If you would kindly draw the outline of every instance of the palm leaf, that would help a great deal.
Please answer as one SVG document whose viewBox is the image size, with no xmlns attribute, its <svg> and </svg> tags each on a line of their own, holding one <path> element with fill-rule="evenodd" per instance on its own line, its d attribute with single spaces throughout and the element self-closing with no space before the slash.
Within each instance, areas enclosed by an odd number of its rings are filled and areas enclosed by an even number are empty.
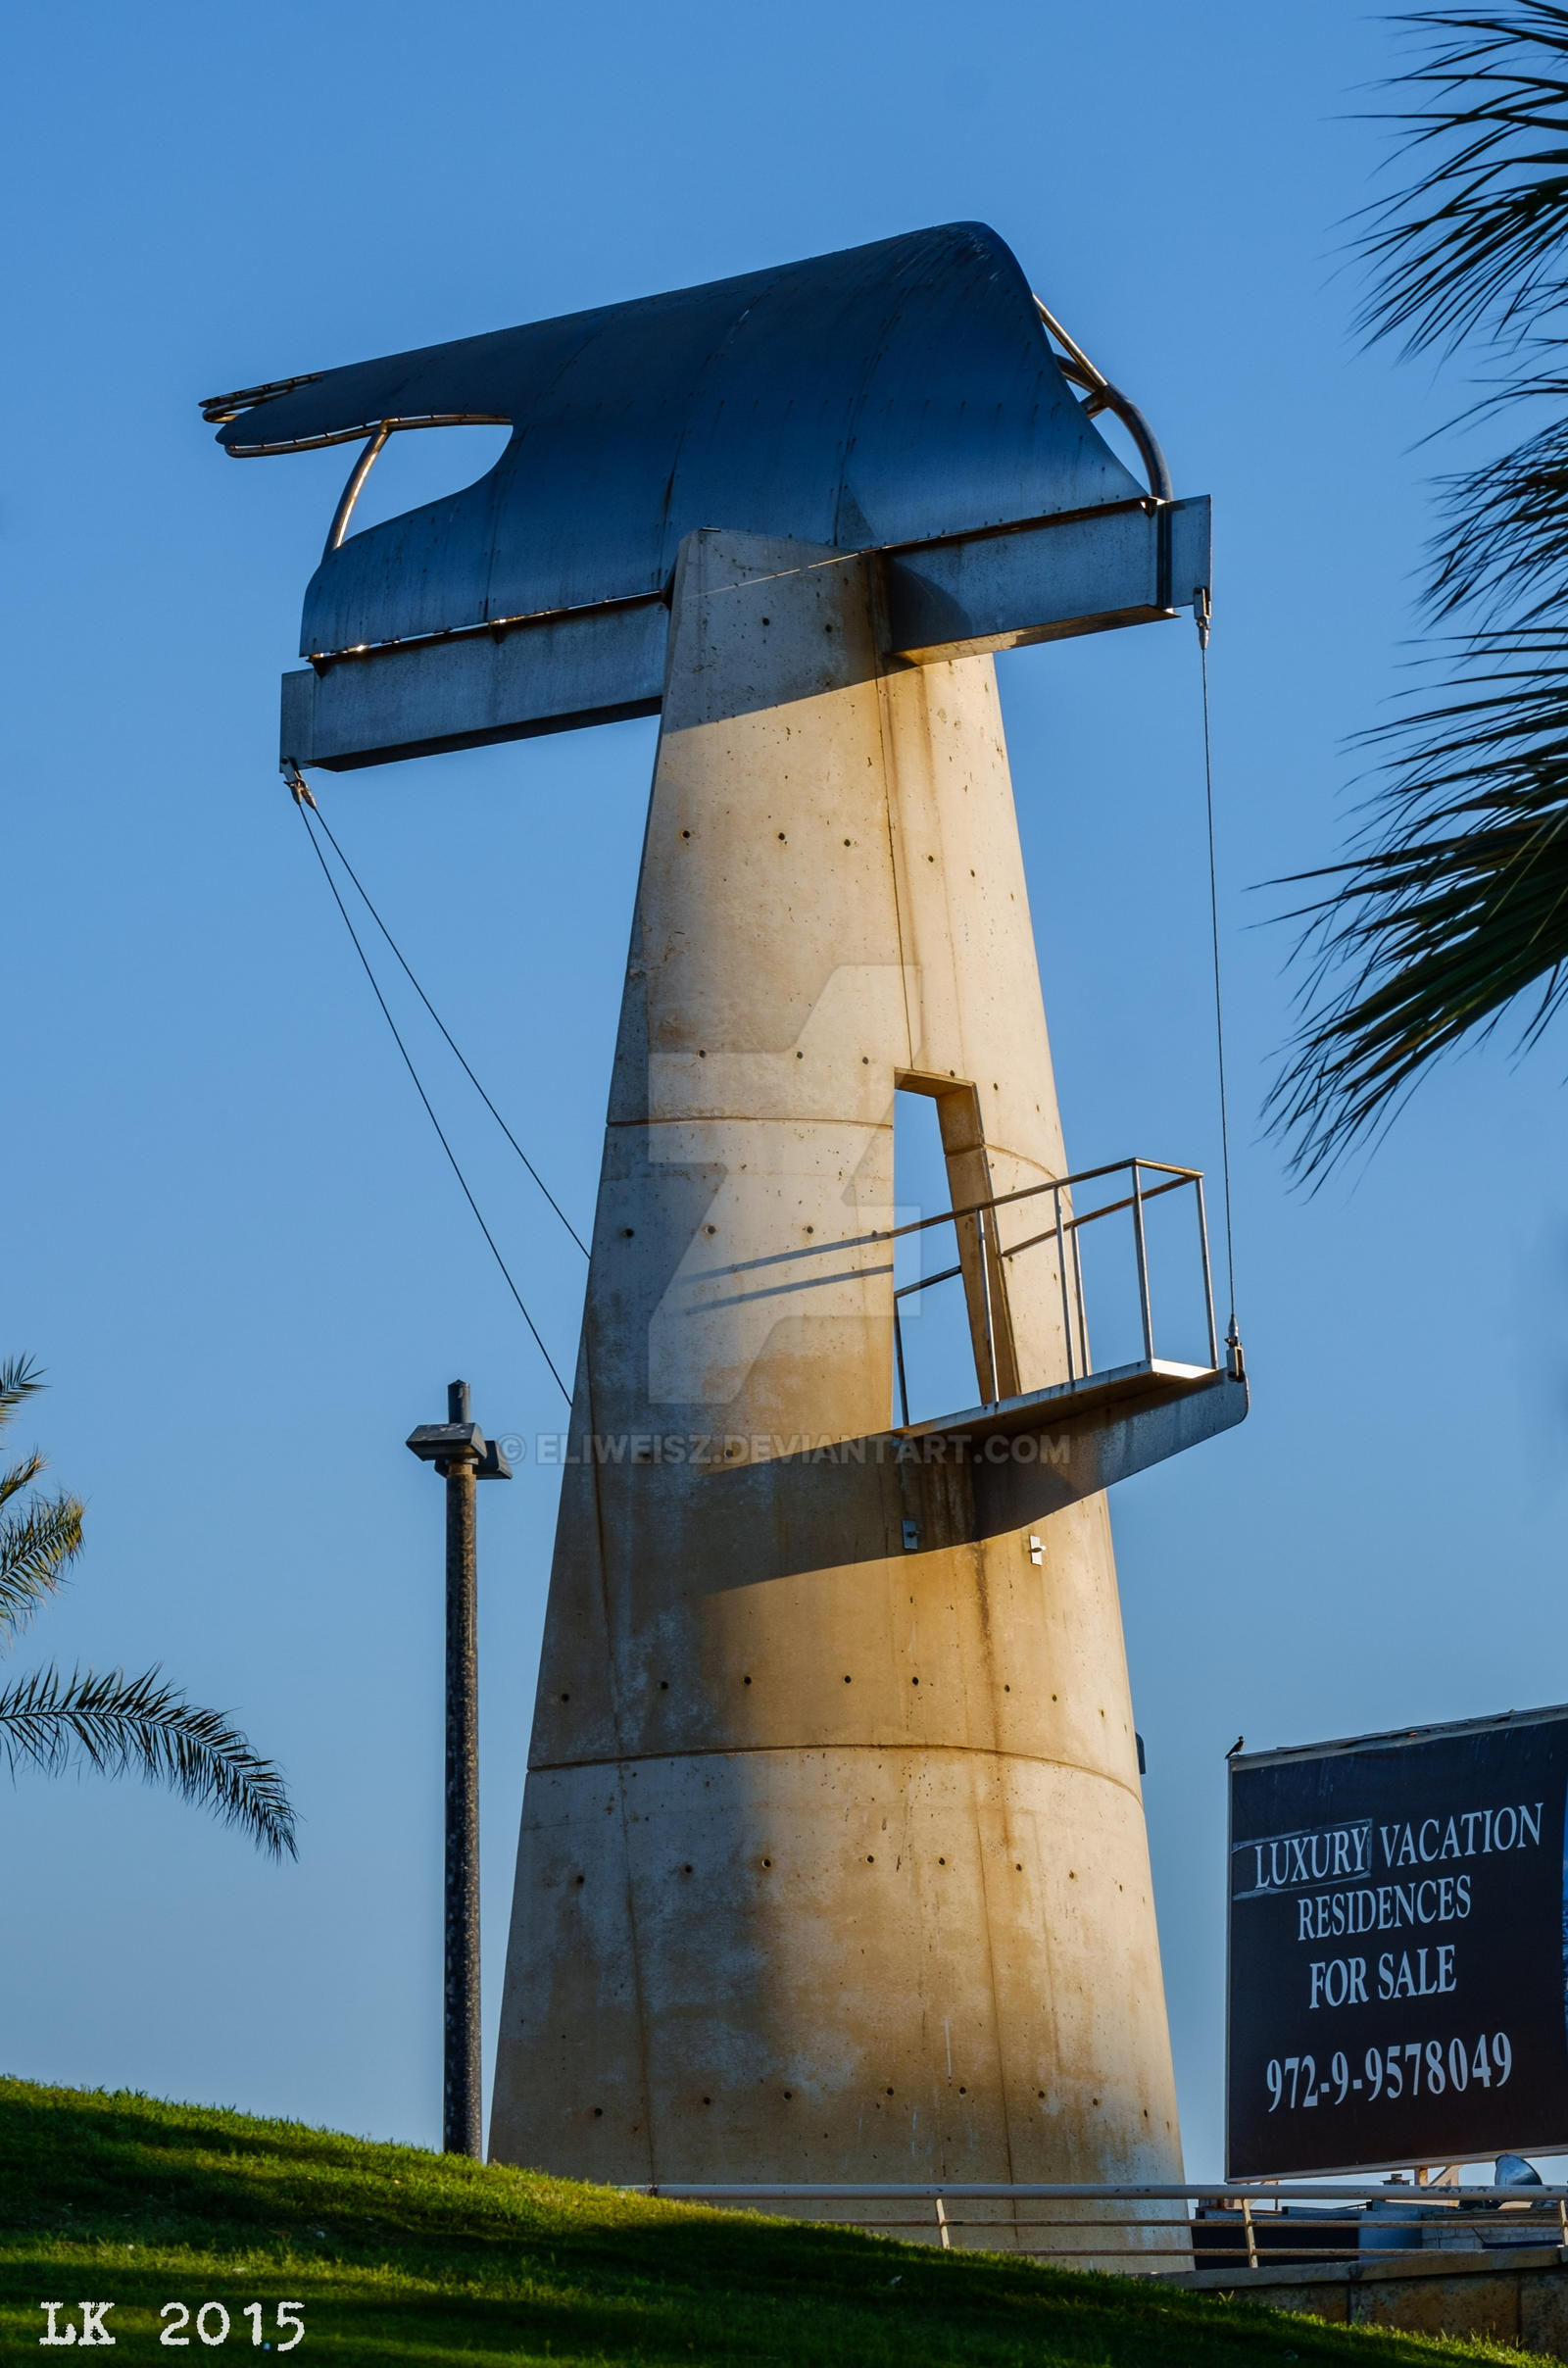
<svg viewBox="0 0 1568 2368">
<path fill-rule="evenodd" d="M 239 1827 L 273 1857 L 297 1855 L 294 1813 L 277 1766 L 254 1753 L 243 1736 L 215 1711 L 195 1706 L 163 1681 L 157 1667 L 130 1679 L 118 1669 L 100 1675 L 88 1670 L 64 1678 L 48 1667 L 16 1681 L 0 1693 L 0 1751 L 14 1774 L 24 1763 L 52 1775 L 80 1764 L 111 1777 L 132 1772 L 167 1786 L 191 1803 L 211 1808 L 223 1822 Z"/>
<path fill-rule="evenodd" d="M 1568 619 L 1568 379 L 1556 372 L 1532 376 L 1483 408 L 1547 399 L 1555 416 L 1487 465 L 1444 479 L 1439 500 L 1445 526 L 1431 546 L 1431 567 L 1423 605 L 1436 620 L 1469 610 L 1484 632 L 1506 620 L 1529 625 Z"/>
<path fill-rule="evenodd" d="M 1274 1121 L 1297 1138 L 1298 1168 L 1315 1174 L 1389 1115 L 1431 1061 L 1474 1032 L 1487 1035 L 1521 999 L 1520 1047 L 1534 1043 L 1568 995 L 1568 657 L 1557 634 L 1538 629 L 1470 640 L 1453 698 L 1389 727 L 1385 737 L 1402 740 L 1361 852 L 1346 863 L 1300 877 L 1335 879 L 1331 893 L 1304 912 L 1311 967 L 1303 997 L 1307 1011 L 1290 1064 L 1269 1098 Z"/>
<path fill-rule="evenodd" d="M 1466 623 L 1447 645 L 1438 688 L 1406 700 L 1396 720 L 1359 739 L 1377 757 L 1381 782 L 1347 861 L 1297 876 L 1325 888 L 1302 912 L 1300 1024 L 1267 1107 L 1300 1172 L 1314 1176 L 1386 1122 L 1434 1061 L 1518 1012 L 1521 1049 L 1537 1041 L 1568 992 L 1568 429 L 1562 307 L 1568 303 L 1568 8 L 1551 0 L 1518 0 L 1512 7 L 1422 12 L 1401 22 L 1441 44 L 1397 79 L 1421 103 L 1399 117 L 1399 153 L 1418 168 L 1412 184 L 1378 212 L 1362 242 L 1375 278 L 1360 323 L 1372 337 L 1399 335 L 1407 351 L 1447 350 L 1477 338 L 1502 359 L 1501 374 L 1470 417 L 1546 403 L 1550 414 L 1494 460 L 1445 479 L 1423 603 L 1430 617 Z"/>
<path fill-rule="evenodd" d="M 60 1587 L 67 1567 L 81 1550 L 83 1509 L 79 1501 L 63 1493 L 56 1498 L 36 1500 L 23 1511 L 0 1518 L 0 1650 L 25 1626 L 41 1602 Z M 20 1465 L 5 1477 L 8 1482 L 28 1469 Z M 35 1470 L 42 1459 L 35 1457 L 28 1460 Z"/>
<path fill-rule="evenodd" d="M 31 1485 L 46 1467 L 45 1457 L 38 1451 L 32 1451 L 19 1463 L 0 1473 L 0 1505 L 6 1504 L 11 1498 Z"/>
<path fill-rule="evenodd" d="M 18 1405 L 46 1386 L 42 1379 L 40 1370 L 26 1353 L 20 1356 L 0 1359 L 0 1426 L 4 1423 Z"/>
<path fill-rule="evenodd" d="M 1411 353 L 1433 348 L 1449 351 L 1477 332 L 1520 338 L 1565 299 L 1563 237 L 1568 228 L 1568 9 L 1550 0 L 1517 0 L 1517 5 L 1469 11 L 1424 10 L 1398 21 L 1421 38 L 1436 32 L 1455 37 L 1396 78 L 1397 86 L 1431 102 L 1384 119 L 1404 127 L 1396 152 L 1422 168 L 1400 195 L 1377 208 L 1360 243 L 1376 273 L 1358 324 L 1373 337 L 1397 334 Z"/>
</svg>

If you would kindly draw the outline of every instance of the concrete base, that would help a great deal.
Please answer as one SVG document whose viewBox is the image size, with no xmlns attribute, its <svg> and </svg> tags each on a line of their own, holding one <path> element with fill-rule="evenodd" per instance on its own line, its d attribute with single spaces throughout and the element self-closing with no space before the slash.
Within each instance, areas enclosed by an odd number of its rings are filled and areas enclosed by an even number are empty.
<svg viewBox="0 0 1568 2368">
<path fill-rule="evenodd" d="M 1340 2324 L 1386 2328 L 1435 2337 L 1468 2337 L 1509 2343 L 1547 2358 L 1568 2360 L 1568 2249 L 1544 2246 L 1464 2256 L 1449 2252 L 1400 2261 L 1180 2273 L 1159 2280 L 1192 2291 L 1225 2295 Z"/>
</svg>

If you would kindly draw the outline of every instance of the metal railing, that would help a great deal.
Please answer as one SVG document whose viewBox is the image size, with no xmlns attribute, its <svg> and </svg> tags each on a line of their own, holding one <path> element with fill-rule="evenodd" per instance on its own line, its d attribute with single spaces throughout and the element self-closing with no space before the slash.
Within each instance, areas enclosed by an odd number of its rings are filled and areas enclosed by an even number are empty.
<svg viewBox="0 0 1568 2368">
<path fill-rule="evenodd" d="M 900 1241 L 949 1224 L 955 1228 L 957 1262 L 894 1289 L 895 1353 L 902 1420 L 907 1428 L 910 1418 L 901 1302 L 956 1278 L 963 1280 L 976 1338 L 977 1376 L 984 1406 L 1042 1385 L 1010 1374 L 1015 1388 L 1004 1389 L 998 1300 L 1004 1298 L 1006 1263 L 1043 1245 L 1054 1246 L 1069 1386 L 1093 1380 L 1083 1270 L 1083 1234 L 1089 1226 L 1127 1210 L 1130 1214 L 1144 1362 L 1154 1362 L 1155 1347 L 1146 1209 L 1164 1195 L 1191 1189 L 1194 1199 L 1209 1365 L 1218 1368 L 1219 1353 L 1201 1171 L 1135 1157 L 980 1201 L 873 1235 L 877 1241 Z M 1004 1242 L 1001 1212 L 1049 1198 L 1052 1221 L 1020 1241 Z M 1079 1205 L 1090 1189 L 1126 1175 L 1129 1188 L 1087 1209 Z"/>
<path fill-rule="evenodd" d="M 1568 2251 L 1568 2187 L 1421 2187 L 1364 2183 L 1303 2187 L 1227 2183 L 1086 2185 L 973 2183 L 885 2184 L 660 2184 L 630 2187 L 627 2193 L 849 2228 L 950 2249 L 1000 2249 L 1060 2264 L 1095 2265 L 1132 2275 L 1184 2275 L 1206 2269 L 1237 2272 L 1403 2260 L 1419 2253 L 1545 2247 Z"/>
</svg>

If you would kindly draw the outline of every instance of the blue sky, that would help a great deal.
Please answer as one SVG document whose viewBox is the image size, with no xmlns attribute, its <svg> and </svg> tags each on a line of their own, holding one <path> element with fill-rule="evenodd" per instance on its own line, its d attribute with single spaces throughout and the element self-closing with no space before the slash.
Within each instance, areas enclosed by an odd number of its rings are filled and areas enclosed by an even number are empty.
<svg viewBox="0 0 1568 2368">
<path fill-rule="evenodd" d="M 0 1796 L 0 2016 L 16 2072 L 182 2095 L 429 2143 L 439 2130 L 440 1492 L 400 1444 L 462 1369 L 491 1430 L 554 1428 L 554 1394 L 400 1069 L 274 769 L 276 686 L 346 459 L 232 465 L 196 413 L 203 393 L 750 269 L 956 217 L 993 222 L 1075 337 L 1156 421 L 1180 490 L 1216 502 L 1215 748 L 1234 1072 L 1238 1282 L 1256 1398 L 1242 1431 L 1122 1487 L 1112 1502 L 1190 2169 L 1220 2166 L 1225 1751 L 1480 1713 L 1567 1696 L 1561 1443 L 1568 1406 L 1559 1040 L 1517 1070 L 1499 1043 L 1433 1079 L 1371 1164 L 1302 1198 L 1255 1118 L 1290 1013 L 1272 877 L 1334 854 L 1345 814 L 1346 734 L 1376 718 L 1400 677 L 1437 425 L 1462 382 L 1354 347 L 1342 221 L 1367 197 L 1383 135 L 1355 116 L 1396 48 L 1360 6 L 1000 0 L 979 17 L 929 3 L 428 8 L 59 4 L 9 30 L 12 365 L 6 376 L 9 1098 L 4 1340 L 43 1358 L 54 1389 L 27 1423 L 89 1504 L 89 1554 L 19 1657 L 164 1663 L 285 1763 L 304 1820 L 301 1864 L 278 1871 L 191 1810 L 135 1787 L 24 1779 Z M 1080 1165 L 1139 1151 L 1217 1167 L 1196 647 L 1186 622 L 1013 654 L 1000 669 L 1069 1148 Z M 325 810 L 452 1028 L 580 1225 L 589 1216 L 654 725 L 641 723 L 322 781 Z M 532 1467 L 481 1499 L 487 2022 L 492 2033 L 554 1509 L 554 1478 Z M 582 1263 L 431 1052 L 441 1106 L 559 1362 L 574 1345 Z"/>
</svg>

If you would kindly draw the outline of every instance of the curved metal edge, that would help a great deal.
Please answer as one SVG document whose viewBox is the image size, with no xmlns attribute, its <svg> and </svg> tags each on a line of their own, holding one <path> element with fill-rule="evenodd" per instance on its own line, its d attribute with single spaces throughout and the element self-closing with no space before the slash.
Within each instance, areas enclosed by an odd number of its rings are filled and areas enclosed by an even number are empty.
<svg viewBox="0 0 1568 2368">
<path fill-rule="evenodd" d="M 326 432 L 311 437 L 247 445 L 225 444 L 220 436 L 217 439 L 229 458 L 270 457 L 324 448 L 373 435 L 381 428 L 389 432 L 466 425 L 514 426 L 511 417 L 491 412 L 454 412 L 365 420 L 345 429 Z"/>
<path fill-rule="evenodd" d="M 1174 500 L 1174 483 L 1160 445 L 1144 413 L 1101 372 L 1035 293 L 1032 298 L 1045 328 L 1063 350 L 1054 356 L 1064 377 L 1085 388 L 1090 396 L 1082 408 L 1090 419 L 1107 409 L 1122 421 L 1135 441 L 1146 471 L 1152 496 L 1162 501 Z"/>
<path fill-rule="evenodd" d="M 392 422 L 383 420 L 370 437 L 355 464 L 341 495 L 328 531 L 323 550 L 323 559 L 339 548 L 345 536 L 354 508 L 372 466 L 394 429 Z"/>
<path fill-rule="evenodd" d="M 1152 495 L 1162 501 L 1174 499 L 1174 484 L 1160 445 L 1144 414 L 1131 400 L 1106 382 L 1084 405 L 1085 414 L 1093 418 L 1100 410 L 1108 410 L 1122 421 L 1134 439 L 1147 473 Z"/>
</svg>

